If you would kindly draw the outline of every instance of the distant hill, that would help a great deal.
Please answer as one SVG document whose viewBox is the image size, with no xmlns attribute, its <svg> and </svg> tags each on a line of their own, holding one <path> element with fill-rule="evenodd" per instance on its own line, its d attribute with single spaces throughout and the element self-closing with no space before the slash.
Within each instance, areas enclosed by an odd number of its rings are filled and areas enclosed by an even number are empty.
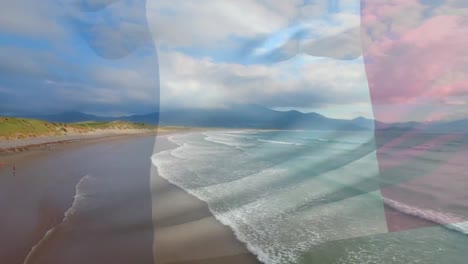
<svg viewBox="0 0 468 264">
<path fill-rule="evenodd" d="M 53 122 L 74 123 L 88 121 L 117 121 L 117 120 L 165 126 L 183 126 L 206 127 L 248 128 L 284 129 L 288 128 L 334 130 L 338 129 L 355 130 L 369 129 L 369 125 L 363 126 L 352 120 L 331 119 L 316 113 L 303 113 L 296 111 L 289 111 L 285 112 L 272 110 L 268 108 L 256 105 L 238 105 L 230 108 L 216 109 L 185 109 L 166 111 L 159 113 L 158 112 L 141 115 L 137 115 L 113 117 L 109 117 L 92 115 L 79 112 L 66 112 L 50 115 L 30 115 L 26 117 Z M 374 123 L 371 119 L 367 123 Z"/>
<path fill-rule="evenodd" d="M 88 121 L 117 121 L 117 120 L 155 125 L 168 126 L 216 127 L 235 128 L 291 129 L 337 130 L 346 130 L 350 131 L 363 130 L 374 130 L 374 125 L 376 129 L 397 130 L 418 129 L 431 132 L 468 132 L 468 120 L 464 120 L 447 122 L 423 123 L 412 122 L 393 124 L 388 124 L 361 117 L 350 120 L 328 118 L 317 113 L 303 113 L 296 111 L 278 111 L 257 105 L 236 105 L 229 108 L 211 109 L 187 109 L 171 110 L 140 115 L 136 115 L 113 117 L 98 116 L 77 112 L 66 112 L 53 115 L 37 115 L 28 117 L 54 122 L 72 123 Z"/>
<path fill-rule="evenodd" d="M 198 109 L 166 111 L 160 113 L 160 125 L 182 125 L 193 126 L 216 127 L 239 128 L 287 129 L 306 129 L 329 130 L 361 130 L 365 128 L 356 124 L 351 120 L 331 119 L 316 113 L 303 113 L 296 111 L 287 111 L 285 112 L 272 110 L 261 106 L 253 105 L 243 105 L 229 108 L 213 110 Z"/>
<path fill-rule="evenodd" d="M 43 115 L 28 115 L 23 117 L 25 117 L 33 119 L 37 119 L 46 121 L 50 122 L 54 122 L 73 123 L 89 121 L 115 121 L 119 119 L 117 119 L 109 117 L 103 117 L 94 115 L 86 114 L 81 112 L 75 111 L 66 111 L 68 112 L 57 113 L 59 114 Z"/>
<path fill-rule="evenodd" d="M 367 120 L 367 124 L 364 126 L 353 120 L 332 119 L 316 113 L 303 113 L 296 111 L 278 111 L 256 105 L 238 105 L 230 108 L 214 109 L 184 109 L 165 111 L 158 113 L 152 113 L 144 115 L 136 115 L 125 117 L 119 117 L 123 120 L 154 124 L 158 123 L 163 126 L 185 126 L 208 127 L 241 128 L 285 129 L 305 129 L 328 130 L 360 130 L 373 129 L 373 120 Z"/>
</svg>

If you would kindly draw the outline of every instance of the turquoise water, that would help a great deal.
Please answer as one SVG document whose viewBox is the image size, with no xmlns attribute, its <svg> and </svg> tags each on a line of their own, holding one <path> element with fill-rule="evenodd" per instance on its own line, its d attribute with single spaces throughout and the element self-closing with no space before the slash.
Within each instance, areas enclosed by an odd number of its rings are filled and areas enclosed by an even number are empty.
<svg viewBox="0 0 468 264">
<path fill-rule="evenodd" d="M 239 240 L 245 242 L 250 250 L 263 262 L 271 264 L 291 263 L 466 263 L 468 256 L 464 246 L 468 241 L 466 234 L 467 227 L 463 212 L 468 213 L 465 196 L 456 205 L 460 215 L 448 213 L 443 208 L 439 211 L 426 208 L 419 208 L 381 196 L 381 187 L 401 181 L 401 177 L 382 177 L 376 155 L 376 145 L 373 132 L 293 131 L 244 131 L 212 131 L 170 136 L 170 140 L 179 146 L 174 149 L 154 154 L 153 161 L 161 176 L 208 203 L 210 209 L 218 220 L 232 228 Z M 389 233 L 384 207 L 423 219 L 428 222 L 444 223 L 444 226 L 421 227 Z M 456 217 L 458 221 L 452 225 L 445 221 Z M 415 166 L 424 167 L 427 156 Z M 406 172 L 411 175 L 413 167 Z M 429 155 L 448 155 L 430 153 Z"/>
</svg>

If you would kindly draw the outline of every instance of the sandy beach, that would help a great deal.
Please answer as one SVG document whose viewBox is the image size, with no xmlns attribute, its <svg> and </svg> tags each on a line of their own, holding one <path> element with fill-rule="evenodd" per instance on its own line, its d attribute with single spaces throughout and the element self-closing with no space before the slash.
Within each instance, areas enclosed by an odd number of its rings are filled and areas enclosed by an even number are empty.
<svg viewBox="0 0 468 264">
<path fill-rule="evenodd" d="M 260 263 L 246 248 L 244 244 L 238 241 L 235 237 L 231 229 L 223 225 L 214 218 L 205 202 L 198 199 L 164 179 L 157 174 L 157 170 L 153 165 L 152 172 L 153 215 L 155 232 L 154 250 L 155 254 L 155 263 L 184 263 L 188 264 L 235 263 Z M 158 137 L 156 144 L 155 153 L 176 146 L 163 137 Z"/>
<path fill-rule="evenodd" d="M 96 140 L 107 140 L 114 137 L 122 137 L 131 136 L 152 134 L 152 135 L 169 133 L 174 132 L 173 130 L 163 129 L 100 129 L 85 133 L 75 133 L 71 132 L 64 135 L 52 136 L 45 136 L 13 139 L 0 138 L 0 154 L 8 154 L 40 149 L 49 149 L 57 144 L 72 143 Z"/>
<path fill-rule="evenodd" d="M 150 158 L 154 150 L 155 136 L 146 134 L 112 137 L 102 137 L 90 140 L 80 140 L 67 144 L 53 144 L 51 148 L 40 148 L 2 156 L 2 161 L 16 166 L 15 176 L 10 166 L 0 167 L 0 208 L 3 216 L 0 220 L 0 263 L 11 264 L 28 263 L 92 263 L 258 263 L 255 257 L 247 251 L 245 245 L 237 241 L 231 229 L 221 224 L 212 216 L 206 204 L 158 176 L 156 168 L 152 166 Z M 173 147 L 163 134 L 157 137 L 156 151 Z M 150 174 L 154 173 L 150 184 Z"/>
</svg>

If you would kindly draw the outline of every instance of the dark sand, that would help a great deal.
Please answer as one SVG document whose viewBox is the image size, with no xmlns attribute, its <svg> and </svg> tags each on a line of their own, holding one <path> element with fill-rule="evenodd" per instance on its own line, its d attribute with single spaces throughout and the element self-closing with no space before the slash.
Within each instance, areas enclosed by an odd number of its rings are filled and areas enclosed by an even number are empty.
<svg viewBox="0 0 468 264">
<path fill-rule="evenodd" d="M 153 167 L 152 187 L 153 199 L 153 214 L 155 234 L 154 248 L 156 263 L 185 263 L 190 264 L 233 263 L 261 263 L 247 250 L 245 245 L 236 239 L 231 229 L 223 225 L 215 219 L 209 210 L 207 204 L 191 195 L 157 175 L 157 169 Z M 159 137 L 156 144 L 155 152 L 174 147 L 175 145 L 169 142 L 164 137 Z"/>
<path fill-rule="evenodd" d="M 255 257 L 248 252 L 243 244 L 236 240 L 232 231 L 215 220 L 204 203 L 153 173 L 153 193 L 150 189 L 151 159 L 155 137 L 150 135 L 132 136 L 55 146 L 50 150 L 37 150 L 0 158 L 8 164 L 15 164 L 17 169 L 14 176 L 10 166 L 0 168 L 0 209 L 2 213 L 0 220 L 0 264 L 39 263 L 49 264 L 100 263 L 142 263 L 258 263 Z M 159 150 L 173 146 L 161 135 L 156 145 Z M 76 185 L 80 182 L 81 196 L 76 199 L 73 210 L 69 210 L 74 200 Z M 68 216 L 64 220 L 64 214 L 68 209 Z"/>
</svg>

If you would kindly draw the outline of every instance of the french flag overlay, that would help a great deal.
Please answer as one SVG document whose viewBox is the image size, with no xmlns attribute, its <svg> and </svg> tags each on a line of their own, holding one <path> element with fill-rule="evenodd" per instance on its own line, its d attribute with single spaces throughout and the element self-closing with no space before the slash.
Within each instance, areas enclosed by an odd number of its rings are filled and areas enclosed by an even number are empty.
<svg viewBox="0 0 468 264">
<path fill-rule="evenodd" d="M 157 193 L 162 189 L 155 185 L 167 181 L 203 201 L 216 220 L 229 227 L 245 249 L 261 262 L 270 264 L 307 263 L 417 263 L 421 259 L 441 263 L 452 250 L 463 260 L 467 253 L 459 247 L 468 232 L 468 136 L 467 132 L 468 92 L 468 0 L 92 0 L 59 1 L 55 15 L 75 45 L 54 51 L 62 60 L 71 62 L 68 68 L 54 65 L 62 83 L 45 74 L 33 79 L 45 90 L 54 88 L 66 95 L 66 103 L 99 111 L 118 105 L 140 113 L 149 109 L 156 113 L 159 124 L 169 124 L 177 113 L 191 117 L 191 109 L 233 109 L 255 120 L 274 120 L 269 111 L 290 111 L 281 132 L 254 128 L 249 121 L 222 131 L 204 130 L 167 136 L 173 149 L 158 151 L 159 137 L 149 142 L 141 140 L 132 145 L 109 145 L 106 149 L 93 147 L 60 155 L 51 163 L 19 164 L 18 168 L 42 168 L 33 187 L 25 188 L 26 197 L 10 186 L 22 186 L 21 178 L 8 178 L 0 188 L 0 264 L 124 264 L 180 263 L 203 263 L 204 258 L 226 257 L 215 250 L 207 257 L 193 249 L 203 248 L 203 240 L 186 240 L 183 233 L 203 233 L 206 229 L 191 230 L 181 223 L 171 226 L 156 216 L 178 211 L 160 202 Z M 296 112 L 319 112 L 341 124 L 351 120 L 365 128 L 357 138 L 354 126 L 341 126 L 347 131 L 309 128 Z M 430 252 L 419 257 L 403 251 L 414 245 Z M 73 184 L 63 184 L 59 175 L 72 175 Z M 40 175 L 57 174 L 56 182 L 47 182 Z M 7 84 L 33 85 L 19 77 Z M 52 103 L 37 97 L 37 107 L 43 108 Z M 34 45 L 21 39 L 12 41 L 28 48 Z M 223 124 L 230 124 L 237 115 L 229 113 Z M 436 253 L 431 242 L 446 245 Z M 51 43 L 41 43 L 35 50 L 47 49 Z M 187 209 L 188 218 L 202 217 Z M 62 99 L 53 96 L 49 99 L 57 105 Z M 89 158 L 102 152 L 99 162 Z M 105 67 L 106 71 L 98 71 L 93 65 Z M 66 168 L 58 173 L 55 167 Z"/>
</svg>

